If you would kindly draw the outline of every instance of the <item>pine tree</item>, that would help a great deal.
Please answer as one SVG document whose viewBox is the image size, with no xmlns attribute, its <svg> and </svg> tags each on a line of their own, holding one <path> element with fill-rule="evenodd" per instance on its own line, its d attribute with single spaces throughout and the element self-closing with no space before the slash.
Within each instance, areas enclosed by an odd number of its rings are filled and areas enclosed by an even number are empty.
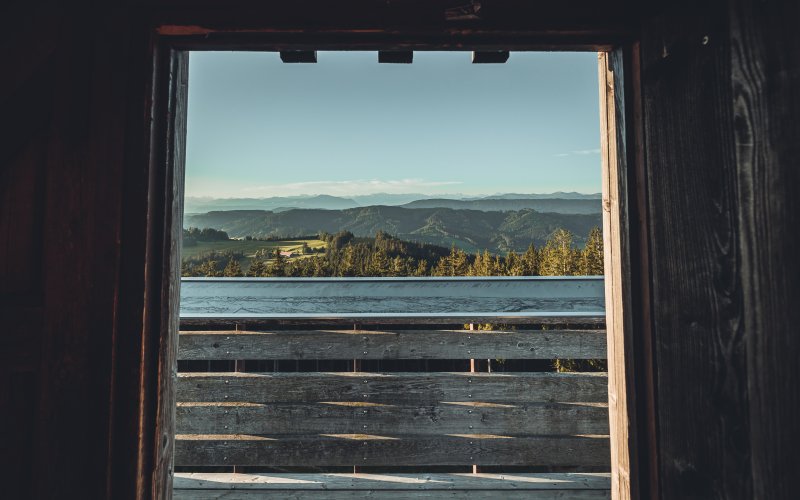
<svg viewBox="0 0 800 500">
<path fill-rule="evenodd" d="M 521 266 L 523 271 L 523 275 L 532 276 L 540 275 L 539 266 L 539 253 L 536 249 L 533 243 L 531 243 L 526 251 L 521 258 Z"/>
<path fill-rule="evenodd" d="M 274 257 L 272 261 L 266 270 L 266 275 L 272 277 L 281 277 L 286 276 L 286 259 L 281 253 L 280 247 L 277 247 L 274 252 Z"/>
<path fill-rule="evenodd" d="M 225 268 L 223 272 L 223 276 L 228 277 L 239 277 L 244 276 L 240 265 L 238 261 L 232 258 L 231 258 Z"/>
<path fill-rule="evenodd" d="M 368 274 L 372 276 L 389 276 L 391 273 L 391 263 L 384 249 L 378 248 L 371 254 L 370 264 Z M 382 233 L 378 233 L 380 236 Z"/>
<path fill-rule="evenodd" d="M 562 229 L 557 229 L 552 235 L 541 252 L 539 266 L 540 274 L 544 276 L 565 276 L 574 275 L 578 270 L 579 251 L 573 247 L 573 236 L 569 231 Z"/>
<path fill-rule="evenodd" d="M 258 259 L 253 259 L 248 270 L 246 275 L 249 277 L 261 277 L 266 275 L 266 265 L 262 260 Z"/>
<path fill-rule="evenodd" d="M 603 245 L 603 239 L 601 230 L 596 226 L 589 233 L 586 244 L 581 253 L 580 266 L 580 274 L 585 275 L 598 276 L 603 275 L 604 256 Z"/>
<path fill-rule="evenodd" d="M 503 272 L 503 275 L 508 276 L 522 276 L 526 275 L 524 263 L 523 259 L 519 256 L 513 251 L 510 251 L 505 260 L 505 264 Z"/>
</svg>

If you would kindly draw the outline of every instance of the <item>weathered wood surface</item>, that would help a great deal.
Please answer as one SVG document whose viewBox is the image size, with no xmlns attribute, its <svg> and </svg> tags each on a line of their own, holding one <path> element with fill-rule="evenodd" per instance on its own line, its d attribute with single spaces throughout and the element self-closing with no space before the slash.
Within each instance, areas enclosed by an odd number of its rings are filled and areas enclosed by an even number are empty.
<svg viewBox="0 0 800 500">
<path fill-rule="evenodd" d="M 796 331 L 800 320 L 800 260 L 797 255 L 800 244 L 800 167 L 800 118 L 800 1 L 762 2 L 751 0 L 732 0 L 731 5 L 731 48 L 737 178 L 739 236 L 745 333 L 750 430 L 748 458 L 752 468 L 753 498 L 791 498 L 797 496 L 797 473 L 800 469 L 800 458 L 796 452 L 800 434 L 800 338 Z"/>
<path fill-rule="evenodd" d="M 178 403 L 176 417 L 176 433 L 181 434 L 321 434 L 390 433 L 428 435 L 462 433 L 473 433 L 515 435 L 551 435 L 608 434 L 608 413 L 606 404 L 537 403 L 512 405 L 477 403 L 396 406 L 355 403 L 333 404 L 232 404 Z"/>
<path fill-rule="evenodd" d="M 632 53 L 633 47 L 629 45 L 599 55 L 599 90 L 601 129 L 604 255 L 609 383 L 609 397 L 611 436 L 612 494 L 615 499 L 626 500 L 640 497 L 639 480 L 637 428 L 637 409 L 646 399 L 637 402 L 636 379 L 648 380 L 646 375 L 639 377 L 636 371 L 637 362 L 646 367 L 647 352 L 635 350 L 637 346 L 650 341 L 646 337 L 651 334 L 647 324 L 634 325 L 634 290 L 639 290 L 634 266 L 642 251 L 638 244 L 639 225 L 636 183 L 637 165 L 641 160 L 636 155 L 637 137 L 634 133 L 634 111 L 638 109 L 632 77 L 639 66 Z M 647 386 L 643 383 L 639 383 L 640 393 Z"/>
<path fill-rule="evenodd" d="M 500 319 L 505 315 L 531 318 L 544 317 L 579 319 L 604 316 L 603 277 L 529 277 L 455 277 L 329 278 L 182 278 L 180 313 L 183 318 L 304 318 L 407 317 L 483 315 Z"/>
<path fill-rule="evenodd" d="M 243 435 L 176 435 L 175 448 L 175 465 L 311 466 L 337 466 L 360 465 L 378 466 L 488 465 L 599 466 L 609 466 L 609 436 L 532 437 L 514 437 L 467 433 L 458 435 L 438 436 L 349 434 L 339 435 L 271 436 Z"/>
<path fill-rule="evenodd" d="M 187 500 L 214 499 L 247 499 L 271 497 L 285 499 L 303 499 L 308 498 L 343 499 L 367 498 L 379 499 L 418 498 L 483 499 L 555 499 L 610 498 L 608 474 L 586 473 L 538 474 L 351 474 L 236 474 L 214 473 L 177 473 L 174 480 L 174 498 Z"/>
<path fill-rule="evenodd" d="M 337 473 L 315 474 L 310 473 L 268 474 L 194 473 L 176 473 L 174 483 L 176 489 L 217 489 L 267 490 L 271 489 L 294 490 L 374 490 L 379 485 L 380 489 L 413 491 L 418 490 L 444 491 L 466 489 L 474 491 L 484 490 L 505 492 L 509 490 L 608 489 L 610 476 L 605 473 L 467 473 L 441 473 L 407 474 L 403 473 L 375 474 L 366 473 L 356 474 Z"/>
<path fill-rule="evenodd" d="M 178 358 L 182 360 L 293 359 L 553 359 L 560 358 L 575 359 L 603 359 L 606 353 L 605 330 L 548 330 L 526 331 L 408 330 L 374 331 L 339 330 L 335 331 L 276 331 L 265 332 L 220 331 L 212 332 L 180 332 Z"/>
<path fill-rule="evenodd" d="M 283 315 L 268 317 L 180 317 L 180 330 L 229 330 L 236 327 L 244 331 L 266 330 L 283 327 L 302 328 L 318 328 L 339 329 L 356 325 L 386 327 L 429 326 L 438 325 L 443 328 L 457 328 L 469 323 L 478 324 L 493 324 L 526 325 L 528 329 L 532 325 L 585 326 L 590 325 L 601 329 L 605 324 L 605 314 L 561 313 L 557 315 L 532 313 L 496 313 L 430 314 L 426 313 L 389 315 L 381 313 L 371 314 L 356 314 L 351 313 L 338 315 Z"/>
<path fill-rule="evenodd" d="M 472 491 L 468 490 L 431 491 L 424 490 L 392 491 L 377 489 L 375 490 L 341 490 L 329 491 L 285 490 L 255 491 L 247 490 L 222 491 L 194 490 L 176 490 L 173 494 L 173 498 L 180 500 L 252 500 L 268 498 L 277 498 L 283 500 L 304 500 L 310 498 L 315 498 L 329 500 L 346 500 L 361 499 L 366 497 L 377 500 L 396 500 L 399 494 L 402 498 L 425 499 L 492 500 L 497 499 L 498 492 L 487 490 Z M 511 500 L 565 500 L 569 499 L 586 500 L 606 499 L 611 498 L 609 490 L 583 490 L 566 489 L 562 490 L 524 490 L 504 491 L 501 498 Z M 375 487 L 382 488 L 382 484 Z"/>
<path fill-rule="evenodd" d="M 603 373 L 471 373 L 463 372 L 443 373 L 361 373 L 337 372 L 333 373 L 180 373 L 177 380 L 177 401 L 182 402 L 237 402 L 268 403 L 281 402 L 302 403 L 326 401 L 344 401 L 393 404 L 425 404 L 453 401 L 473 401 L 516 404 L 534 402 L 607 402 L 607 375 Z"/>
<path fill-rule="evenodd" d="M 281 49 L 354 50 L 375 50 L 429 48 L 433 44 L 444 50 L 506 50 L 513 48 L 532 50 L 604 50 L 632 35 L 634 26 L 630 21 L 637 12 L 627 0 L 615 0 L 604 3 L 602 9 L 589 0 L 574 0 L 564 5 L 557 3 L 535 4 L 522 0 L 486 1 L 480 2 L 437 0 L 408 0 L 386 3 L 361 0 L 349 2 L 346 9 L 322 0 L 277 4 L 249 0 L 235 2 L 235 8 L 206 0 L 195 1 L 165 0 L 157 18 L 160 34 L 181 36 L 176 41 L 189 48 L 214 48 L 228 50 Z M 462 9 L 472 9 L 466 16 Z M 358 37 L 346 36 L 356 32 Z"/>
<path fill-rule="evenodd" d="M 732 110 L 730 34 L 724 3 L 712 0 L 683 15 L 666 12 L 645 22 L 641 46 L 643 104 L 648 186 L 649 236 L 652 246 L 652 312 L 658 406 L 659 493 L 665 498 L 752 498 L 749 408 L 741 279 L 742 273 L 738 242 L 743 230 L 737 218 L 737 181 Z"/>
</svg>

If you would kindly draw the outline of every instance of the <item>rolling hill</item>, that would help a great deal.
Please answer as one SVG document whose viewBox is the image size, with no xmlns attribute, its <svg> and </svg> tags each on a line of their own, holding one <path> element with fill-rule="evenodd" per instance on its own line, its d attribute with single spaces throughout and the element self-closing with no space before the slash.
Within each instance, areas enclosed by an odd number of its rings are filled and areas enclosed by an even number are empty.
<svg viewBox="0 0 800 500">
<path fill-rule="evenodd" d="M 295 209 L 279 212 L 255 210 L 230 210 L 186 215 L 184 223 L 185 227 L 210 227 L 226 231 L 232 237 L 287 237 L 328 232 L 350 231 L 357 236 L 372 236 L 380 230 L 402 239 L 434 244 L 448 247 L 454 245 L 470 253 L 486 249 L 492 252 L 524 251 L 531 242 L 541 247 L 555 229 L 564 228 L 575 234 L 577 244 L 582 245 L 591 228 L 601 225 L 601 214 L 566 214 L 536 211 L 531 209 L 503 212 L 445 208 L 407 208 L 387 206 L 371 206 L 341 210 Z"/>
</svg>

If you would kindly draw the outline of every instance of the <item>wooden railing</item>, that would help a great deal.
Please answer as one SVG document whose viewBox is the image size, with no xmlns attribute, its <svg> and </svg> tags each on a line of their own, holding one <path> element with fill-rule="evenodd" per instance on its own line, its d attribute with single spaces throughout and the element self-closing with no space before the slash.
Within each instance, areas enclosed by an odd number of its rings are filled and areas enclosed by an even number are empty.
<svg viewBox="0 0 800 500">
<path fill-rule="evenodd" d="M 451 318 L 410 319 L 388 315 L 365 322 L 364 317 L 349 320 L 360 323 L 346 330 L 341 327 L 349 318 L 281 321 L 221 318 L 183 319 L 178 356 L 184 371 L 178 374 L 175 466 L 180 470 L 253 471 L 337 471 L 336 467 L 354 467 L 360 472 L 406 467 L 434 470 L 459 466 L 478 472 L 527 469 L 542 472 L 594 472 L 610 470 L 606 372 L 556 372 L 551 369 L 553 359 L 605 359 L 605 333 L 596 317 L 588 329 L 567 325 L 555 315 L 539 320 L 519 319 L 511 329 L 471 330 Z M 556 483 L 574 491 L 607 493 L 606 475 L 578 474 L 532 484 L 537 488 Z M 241 482 L 232 477 L 209 480 L 206 474 L 182 474 L 176 480 L 176 494 L 188 498 L 186 491 L 201 491 L 218 482 L 234 487 Z M 458 490 L 459 482 L 431 482 Z M 319 476 L 305 475 L 301 481 L 317 484 Z M 479 371 L 470 371 L 470 360 L 479 360 Z"/>
</svg>

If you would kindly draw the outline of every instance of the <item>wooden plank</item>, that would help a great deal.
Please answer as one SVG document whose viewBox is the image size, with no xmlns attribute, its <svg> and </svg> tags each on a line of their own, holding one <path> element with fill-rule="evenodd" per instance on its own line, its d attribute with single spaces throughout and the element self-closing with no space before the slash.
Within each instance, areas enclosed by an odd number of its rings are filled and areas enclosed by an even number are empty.
<svg viewBox="0 0 800 500">
<path fill-rule="evenodd" d="M 753 498 L 746 354 L 746 339 L 758 333 L 746 331 L 741 279 L 743 272 L 755 272 L 744 267 L 737 247 L 743 228 L 737 217 L 737 185 L 732 108 L 731 61 L 726 2 L 699 3 L 683 15 L 668 12 L 648 18 L 643 25 L 641 47 L 644 126 L 651 263 L 653 342 L 657 383 L 658 489 L 653 492 L 664 498 Z"/>
<path fill-rule="evenodd" d="M 531 402 L 607 402 L 607 375 L 603 373 L 472 373 L 463 372 L 443 373 L 359 373 L 337 372 L 333 373 L 180 373 L 177 380 L 177 400 L 181 402 L 246 402 L 257 403 L 290 402 L 303 403 L 325 401 L 354 401 L 393 404 L 426 404 L 444 401 L 474 401 L 517 404 Z"/>
<path fill-rule="evenodd" d="M 577 50 L 603 50 L 631 36 L 633 26 L 630 20 L 635 11 L 623 0 L 606 1 L 601 8 L 593 1 L 575 0 L 566 5 L 551 3 L 534 5 L 523 0 L 481 3 L 479 10 L 465 17 L 457 10 L 472 7 L 471 2 L 405 0 L 389 3 L 366 1 L 349 2 L 346 7 L 319 0 L 297 3 L 267 4 L 253 0 L 236 2 L 235 7 L 206 0 L 191 2 L 191 8 L 179 0 L 166 0 L 157 19 L 160 35 L 180 36 L 181 45 L 194 48 L 236 50 L 303 48 L 322 50 L 378 50 L 424 48 L 434 44 L 444 49 L 459 50 L 485 49 L 507 50 L 523 46 L 528 49 L 551 50 L 555 48 Z M 342 36 L 350 33 L 361 35 L 350 40 Z"/>
<path fill-rule="evenodd" d="M 610 466 L 609 443 L 607 436 L 546 437 L 513 437 L 493 435 L 469 434 L 441 436 L 418 436 L 347 434 L 341 435 L 273 436 L 237 435 L 175 435 L 175 466 L 199 465 L 290 466 L 338 466 L 361 465 L 365 466 L 483 465 Z"/>
<path fill-rule="evenodd" d="M 624 68 L 621 48 L 609 53 L 599 53 L 599 80 L 601 127 L 601 146 L 603 166 L 602 184 L 606 318 L 608 327 L 609 411 L 613 439 L 611 443 L 612 489 L 614 497 L 623 500 L 637 497 L 638 477 L 635 434 L 630 431 L 636 424 L 636 405 L 633 381 L 633 329 L 631 308 L 631 256 L 628 205 L 628 149 L 626 132 Z"/>
<path fill-rule="evenodd" d="M 186 360 L 291 359 L 469 359 L 473 358 L 496 359 L 605 359 L 606 343 L 604 330 L 481 331 L 455 330 L 390 330 L 376 331 L 354 330 L 318 331 L 283 331 L 262 332 L 223 331 L 205 332 L 180 332 L 178 359 Z"/>
<path fill-rule="evenodd" d="M 288 315 L 268 317 L 224 317 L 198 317 L 180 316 L 180 330 L 229 330 L 237 326 L 242 330 L 263 330 L 286 327 L 326 328 L 335 329 L 354 325 L 401 326 L 427 326 L 440 325 L 444 327 L 455 328 L 471 323 L 478 324 L 496 324 L 519 325 L 557 325 L 562 326 L 590 325 L 597 328 L 603 328 L 605 324 L 605 314 L 561 313 L 560 315 L 527 313 L 499 313 L 429 314 L 350 314 L 335 315 Z"/>
<path fill-rule="evenodd" d="M 307 473 L 273 474 L 188 473 L 175 473 L 174 485 L 176 490 L 227 490 L 231 489 L 248 490 L 326 491 L 330 492 L 342 490 L 369 491 L 378 489 L 389 491 L 429 491 L 445 492 L 454 490 L 484 491 L 502 491 L 504 496 L 508 491 L 519 490 L 533 491 L 540 490 L 608 490 L 610 481 L 609 474 L 603 473 L 446 473 L 404 474 L 400 473 L 378 474 L 363 473 L 359 474 L 332 473 L 322 474 Z"/>
<path fill-rule="evenodd" d="M 174 498 L 190 500 L 226 498 L 242 498 L 246 499 L 270 497 L 285 499 L 301 499 L 318 497 L 328 499 L 374 498 L 378 499 L 417 498 L 483 499 L 519 499 L 610 498 L 608 474 L 596 473 L 522 474 L 342 474 L 236 474 L 214 473 L 176 473 L 174 481 Z"/>
<path fill-rule="evenodd" d="M 744 326 L 747 357 L 747 388 L 750 405 L 750 460 L 753 482 L 753 498 L 789 498 L 797 496 L 797 472 L 800 468 L 800 459 L 795 455 L 796 443 L 800 442 L 800 338 L 795 331 L 800 321 L 800 262 L 796 256 L 800 244 L 800 199 L 797 192 L 800 181 L 797 159 L 800 155 L 800 101 L 797 96 L 800 82 L 800 34 L 796 26 L 800 16 L 800 2 L 757 2 L 750 0 L 733 0 L 731 4 L 731 41 L 733 105 L 736 157 L 740 257 L 741 261 Z"/>
<path fill-rule="evenodd" d="M 251 490 L 237 490 L 221 492 L 220 490 L 182 490 L 174 490 L 173 498 L 184 500 L 249 500 L 269 498 L 279 498 L 283 500 L 304 500 L 310 498 L 315 498 L 329 500 L 344 500 L 361 499 L 366 497 L 378 500 L 396 500 L 400 494 L 403 498 L 424 499 L 493 500 L 498 499 L 496 491 L 484 490 L 473 491 L 469 490 L 430 491 L 426 490 L 340 490 L 332 491 L 304 490 L 286 490 L 276 489 L 267 491 Z M 565 490 L 525 490 L 503 491 L 502 498 L 509 500 L 562 500 L 566 498 L 573 499 L 611 499 L 610 491 L 597 489 L 587 490 L 563 489 Z"/>
<path fill-rule="evenodd" d="M 176 417 L 176 433 L 181 434 L 323 434 L 388 433 L 434 435 L 458 433 L 471 433 L 521 435 L 551 435 L 608 434 L 608 414 L 606 405 L 599 403 L 589 404 L 547 403 L 511 405 L 477 403 L 397 406 L 356 403 L 339 404 L 236 404 L 178 403 Z"/>
</svg>

